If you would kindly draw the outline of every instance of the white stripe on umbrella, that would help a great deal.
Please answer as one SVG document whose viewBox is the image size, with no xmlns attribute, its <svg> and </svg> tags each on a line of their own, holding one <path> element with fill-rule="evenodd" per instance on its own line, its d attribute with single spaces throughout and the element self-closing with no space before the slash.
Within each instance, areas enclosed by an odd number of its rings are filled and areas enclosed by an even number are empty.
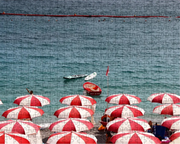
<svg viewBox="0 0 180 144">
<path fill-rule="evenodd" d="M 105 115 L 106 114 L 110 116 L 117 117 L 127 118 L 130 117 L 134 117 L 143 116 L 145 112 L 143 109 L 136 106 L 124 105 L 120 105 L 116 106 L 113 106 L 109 108 L 105 111 Z"/>
<path fill-rule="evenodd" d="M 125 94 L 114 94 L 110 96 L 108 96 L 105 100 L 106 102 L 116 104 L 129 104 L 129 105 L 133 104 L 137 104 L 141 102 L 141 99 L 138 97 L 133 95 Z"/>
<path fill-rule="evenodd" d="M 40 126 L 37 125 L 30 121 L 16 120 L 10 120 L 6 121 L 1 121 L 0 124 L 0 130 L 2 131 L 14 133 L 24 134 L 28 135 L 29 134 L 33 134 L 37 133 L 40 129 Z"/>
<path fill-rule="evenodd" d="M 16 104 L 24 106 L 42 106 L 50 104 L 50 99 L 46 97 L 39 95 L 24 95 L 26 96 L 21 96 L 16 98 L 14 102 Z"/>
<path fill-rule="evenodd" d="M 147 121 L 143 119 L 135 118 L 135 117 L 133 118 L 117 118 L 112 121 L 111 121 L 106 125 L 108 126 L 106 126 L 109 131 L 115 132 L 118 133 L 116 132 L 131 131 L 131 130 L 138 131 L 145 131 L 149 129 L 150 129 L 150 127 Z"/>
<path fill-rule="evenodd" d="M 180 115 L 180 105 L 176 104 L 165 104 L 163 105 L 157 106 L 153 109 L 153 113 L 162 114 L 167 115 L 171 115 L 175 116 L 176 115 Z"/>
<path fill-rule="evenodd" d="M 64 104 L 70 105 L 85 106 L 92 105 L 96 104 L 96 102 L 92 97 L 81 95 L 71 95 L 63 97 L 60 99 L 60 101 L 63 105 Z"/>
<path fill-rule="evenodd" d="M 95 136 L 94 135 L 90 135 L 85 133 L 71 132 L 62 132 L 53 134 L 48 138 L 47 143 L 48 144 L 54 144 L 58 143 L 61 144 L 59 143 L 66 144 L 96 144 L 97 142 L 97 140 Z"/>
<path fill-rule="evenodd" d="M 180 96 L 176 95 L 177 94 L 167 93 L 155 93 L 157 94 L 153 94 L 149 96 L 147 100 L 153 102 L 165 104 L 169 104 L 178 103 L 180 102 Z"/>
<path fill-rule="evenodd" d="M 41 109 L 37 107 L 29 106 L 18 106 L 20 107 L 11 108 L 5 111 L 2 115 L 3 116 L 6 118 L 22 119 L 31 118 L 31 119 L 37 117 L 42 116 L 44 113 L 45 112 Z"/>
<path fill-rule="evenodd" d="M 63 107 L 57 110 L 54 114 L 56 117 L 61 118 L 86 118 L 92 116 L 94 113 L 91 109 L 83 107 L 84 106 L 66 106 L 68 107 Z"/>
<path fill-rule="evenodd" d="M 180 130 L 180 117 L 179 116 L 175 116 L 173 117 L 167 118 L 162 121 L 161 125 L 168 128 L 168 129 L 175 130 Z"/>
<path fill-rule="evenodd" d="M 77 132 L 89 130 L 92 128 L 93 128 L 93 124 L 86 119 L 74 118 L 69 118 L 67 119 L 63 119 L 55 122 L 51 124 L 49 128 L 50 130 L 55 132 L 68 131 L 75 131 Z"/>
<path fill-rule="evenodd" d="M 161 144 L 161 141 L 152 134 L 151 133 L 143 132 L 132 131 L 130 132 L 120 132 L 112 137 L 111 139 L 111 143 L 112 142 L 115 144 L 121 144 L 119 143 L 126 144 Z"/>
<path fill-rule="evenodd" d="M 25 135 L 20 134 L 10 133 L 0 132 L 0 143 L 3 144 L 30 144 L 30 142 L 27 136 Z"/>
</svg>

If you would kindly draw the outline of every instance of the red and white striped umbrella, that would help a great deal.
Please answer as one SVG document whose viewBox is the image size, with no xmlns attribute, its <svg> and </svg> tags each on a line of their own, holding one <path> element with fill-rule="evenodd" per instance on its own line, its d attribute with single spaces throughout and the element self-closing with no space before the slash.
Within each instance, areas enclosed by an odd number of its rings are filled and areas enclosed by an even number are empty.
<svg viewBox="0 0 180 144">
<path fill-rule="evenodd" d="M 37 125 L 30 121 L 16 120 L 10 120 L 6 121 L 1 121 L 0 124 L 0 130 L 2 131 L 14 133 L 24 134 L 29 135 L 29 134 L 33 134 L 37 133 L 40 129 L 40 126 Z"/>
<path fill-rule="evenodd" d="M 149 129 L 150 129 L 150 127 L 147 121 L 143 119 L 135 118 L 136 117 L 132 118 L 117 118 L 114 120 L 109 122 L 106 127 L 107 127 L 108 130 L 116 133 L 118 132 L 129 131 L 133 130 L 134 131 L 143 131 L 143 132 Z"/>
<path fill-rule="evenodd" d="M 49 128 L 50 130 L 55 132 L 70 131 L 75 131 L 77 132 L 89 130 L 94 127 L 93 124 L 86 119 L 74 118 L 69 118 L 67 119 L 63 119 L 55 122 L 51 124 Z"/>
<path fill-rule="evenodd" d="M 180 115 L 180 105 L 176 104 L 165 104 L 163 105 L 157 106 L 153 109 L 153 113 L 162 114 L 167 115 L 171 115 L 175 116 L 176 115 Z"/>
<path fill-rule="evenodd" d="M 17 97 L 14 102 L 15 104 L 25 106 L 42 106 L 50 104 L 50 99 L 46 97 L 39 95 L 35 95 L 31 94 L 33 95 L 28 95 Z"/>
<path fill-rule="evenodd" d="M 69 118 L 85 118 L 90 117 L 94 114 L 93 110 L 90 109 L 82 106 L 66 106 L 68 107 L 63 107 L 57 110 L 54 114 L 57 118 L 66 118 L 64 119 Z"/>
<path fill-rule="evenodd" d="M 177 94 L 165 93 L 156 93 L 151 95 L 150 95 L 147 100 L 151 101 L 152 102 L 160 103 L 165 104 L 171 104 L 180 103 L 180 96 L 176 95 Z"/>
<path fill-rule="evenodd" d="M 162 121 L 161 125 L 168 128 L 168 129 L 175 130 L 180 130 L 180 117 L 179 116 L 175 116 L 173 117 L 167 118 Z"/>
<path fill-rule="evenodd" d="M 141 102 L 141 99 L 138 97 L 133 95 L 125 94 L 113 94 L 115 95 L 108 96 L 105 100 L 106 102 L 116 104 L 126 104 L 130 105 L 133 104 L 137 104 Z"/>
<path fill-rule="evenodd" d="M 169 138 L 172 142 L 173 141 L 178 138 L 180 138 L 180 130 L 178 131 L 177 131 L 170 136 Z"/>
<path fill-rule="evenodd" d="M 47 143 L 48 144 L 97 144 L 97 140 L 95 136 L 93 135 L 88 134 L 84 133 L 72 132 L 61 132 L 53 134 L 48 138 Z"/>
<path fill-rule="evenodd" d="M 6 118 L 19 119 L 25 119 L 30 118 L 30 119 L 41 116 L 44 114 L 44 111 L 41 109 L 37 107 L 29 106 L 18 106 L 20 107 L 11 108 L 5 111 L 2 115 L 3 116 Z"/>
<path fill-rule="evenodd" d="M 30 142 L 27 136 L 22 134 L 9 133 L 1 132 L 0 133 L 0 144 L 30 144 Z"/>
<path fill-rule="evenodd" d="M 70 95 L 68 96 L 62 97 L 60 100 L 61 103 L 64 104 L 70 105 L 83 106 L 93 105 L 96 104 L 95 98 L 94 100 L 92 97 L 81 95 Z"/>
<path fill-rule="evenodd" d="M 112 137 L 111 140 L 112 143 L 117 144 L 161 144 L 161 141 L 152 134 L 151 133 L 143 132 L 133 131 L 129 131 L 131 132 L 120 132 Z"/>
<path fill-rule="evenodd" d="M 105 115 L 106 114 L 113 117 L 120 117 L 124 118 L 133 117 L 143 116 L 145 112 L 143 109 L 136 106 L 124 105 L 119 105 L 117 106 L 113 106 L 109 108 L 105 111 Z"/>
</svg>

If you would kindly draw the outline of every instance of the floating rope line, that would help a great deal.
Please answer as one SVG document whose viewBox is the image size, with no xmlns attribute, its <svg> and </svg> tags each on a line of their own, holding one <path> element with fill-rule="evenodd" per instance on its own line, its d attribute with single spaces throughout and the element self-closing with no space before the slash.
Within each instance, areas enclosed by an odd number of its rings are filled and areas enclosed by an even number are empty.
<svg viewBox="0 0 180 144">
<path fill-rule="evenodd" d="M 12 13 L 8 13 L 2 12 L 4 13 L 0 13 L 0 15 L 8 15 L 23 16 L 39 16 L 43 17 L 41 16 L 50 17 L 103 17 L 118 18 L 158 18 L 156 17 L 161 18 L 169 18 L 169 16 L 135 16 L 137 15 L 131 16 L 123 16 L 107 15 L 79 15 L 75 14 L 73 15 L 54 15 L 38 14 L 20 14 Z M 175 17 L 178 18 L 180 18 L 180 16 Z"/>
</svg>

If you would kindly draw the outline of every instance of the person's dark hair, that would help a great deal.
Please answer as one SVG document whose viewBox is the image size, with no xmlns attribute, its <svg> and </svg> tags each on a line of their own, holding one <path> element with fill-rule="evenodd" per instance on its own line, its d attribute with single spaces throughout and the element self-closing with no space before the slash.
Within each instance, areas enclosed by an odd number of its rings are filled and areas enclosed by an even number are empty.
<svg viewBox="0 0 180 144">
<path fill-rule="evenodd" d="M 31 94 L 33 94 L 33 91 L 28 92 Z"/>
</svg>

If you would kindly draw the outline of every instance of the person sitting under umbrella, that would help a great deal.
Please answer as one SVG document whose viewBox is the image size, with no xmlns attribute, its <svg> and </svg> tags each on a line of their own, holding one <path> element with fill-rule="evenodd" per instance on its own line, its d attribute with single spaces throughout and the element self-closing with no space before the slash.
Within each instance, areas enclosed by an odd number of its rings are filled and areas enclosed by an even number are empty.
<svg viewBox="0 0 180 144">
<path fill-rule="evenodd" d="M 26 87 L 26 91 L 27 90 L 29 94 L 33 94 L 33 91 L 29 91 Z"/>
</svg>

